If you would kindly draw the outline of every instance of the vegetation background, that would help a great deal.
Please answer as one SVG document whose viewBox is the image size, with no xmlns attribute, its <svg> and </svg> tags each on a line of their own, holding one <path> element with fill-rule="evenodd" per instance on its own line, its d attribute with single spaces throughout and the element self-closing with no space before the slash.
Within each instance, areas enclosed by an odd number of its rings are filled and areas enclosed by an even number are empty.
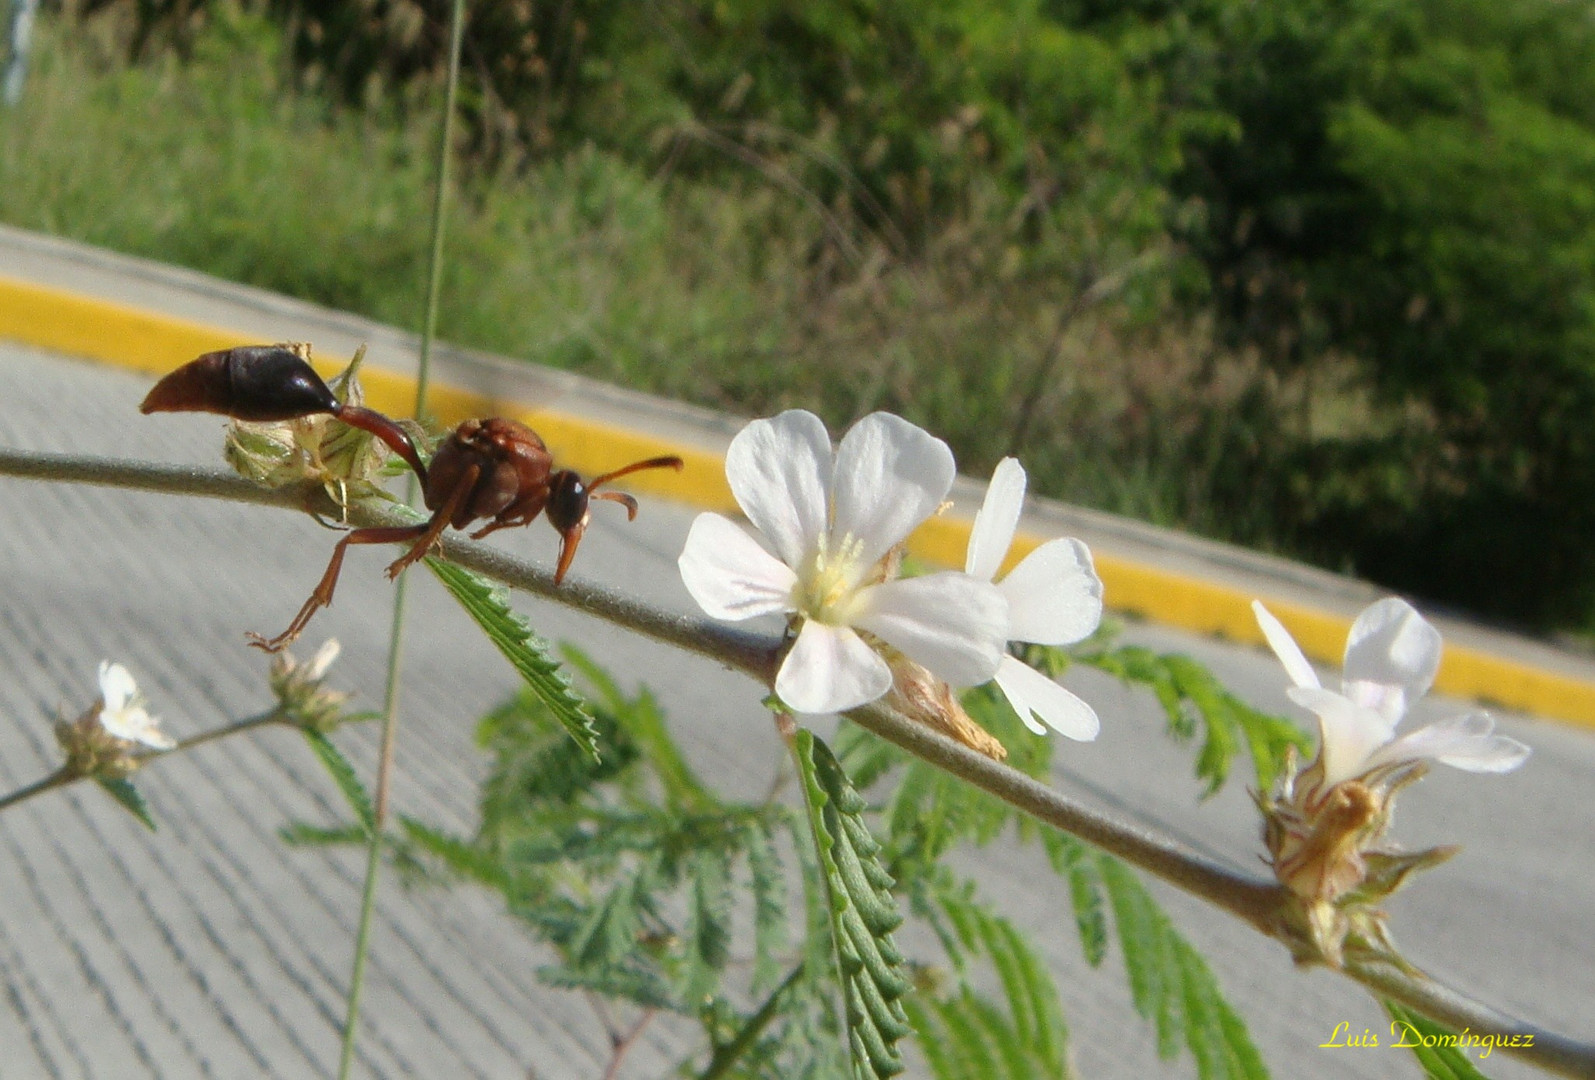
<svg viewBox="0 0 1595 1080">
<path fill-rule="evenodd" d="M 887 407 L 946 436 L 971 474 L 1017 452 L 1041 492 L 1314 560 L 1418 596 L 1541 628 L 1595 629 L 1595 7 L 1580 0 L 657 0 L 498 0 L 469 6 L 460 193 L 442 304 L 444 337 L 751 415 L 801 403 L 835 426 Z M 416 323 L 424 280 L 427 161 L 446 43 L 442 0 L 65 0 L 47 8 L 23 102 L 0 116 L 0 219 L 215 273 L 405 325 Z"/>
</svg>

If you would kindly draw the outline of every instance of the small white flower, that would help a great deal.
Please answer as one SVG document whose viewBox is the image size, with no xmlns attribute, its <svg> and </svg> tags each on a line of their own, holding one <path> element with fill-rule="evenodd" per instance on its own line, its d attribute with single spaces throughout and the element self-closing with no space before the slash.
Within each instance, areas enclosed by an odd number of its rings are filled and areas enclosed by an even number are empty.
<svg viewBox="0 0 1595 1080">
<path fill-rule="evenodd" d="M 1009 640 L 1046 645 L 1068 645 L 1088 637 L 1100 625 L 1103 589 L 1085 544 L 1071 537 L 1049 541 L 1034 549 L 997 584 L 1009 604 Z M 1100 729 L 1099 719 L 1090 705 L 1051 679 L 1009 655 L 1003 655 L 994 679 L 1024 723 L 1037 735 L 1047 732 L 1036 718 L 1063 735 L 1081 741 L 1094 740 Z M 998 464 L 972 529 L 966 557 L 966 573 L 981 580 L 993 581 L 1012 542 L 1022 508 L 1027 478 L 1021 463 L 1010 456 Z"/>
<path fill-rule="evenodd" d="M 885 580 L 888 557 L 917 526 L 937 510 L 952 485 L 955 469 L 951 452 L 943 442 L 895 415 L 875 412 L 852 426 L 834 457 L 822 421 L 807 411 L 790 410 L 770 419 L 753 421 L 734 438 L 726 456 L 727 478 L 739 506 L 775 551 L 774 557 L 729 519 L 709 512 L 696 518 L 678 562 L 684 583 L 706 614 L 731 621 L 779 612 L 801 617 L 802 626 L 776 678 L 775 693 L 794 712 L 810 714 L 844 711 L 883 696 L 893 683 L 889 664 L 857 630 L 876 636 L 953 686 L 975 685 L 991 678 L 998 665 L 1007 631 L 1007 605 L 995 587 L 954 571 L 901 580 Z"/>
<path fill-rule="evenodd" d="M 146 745 L 158 750 L 171 750 L 177 743 L 159 730 L 157 719 L 146 711 L 143 700 L 130 673 L 120 664 L 103 660 L 98 668 L 102 703 L 98 718 L 101 727 L 109 734 L 117 738 Z"/>
<path fill-rule="evenodd" d="M 1470 772 L 1507 772 L 1522 765 L 1531 749 L 1514 739 L 1493 734 L 1494 720 L 1485 712 L 1475 712 L 1437 722 L 1397 738 L 1395 729 L 1410 707 L 1431 687 L 1439 665 L 1442 643 L 1438 631 L 1404 600 L 1388 597 L 1369 606 L 1356 619 L 1347 640 L 1341 693 L 1324 689 L 1302 651 L 1282 624 L 1255 599 L 1252 606 L 1261 630 L 1294 684 L 1287 696 L 1319 717 L 1321 736 L 1322 791 L 1386 765 L 1429 759 Z"/>
</svg>

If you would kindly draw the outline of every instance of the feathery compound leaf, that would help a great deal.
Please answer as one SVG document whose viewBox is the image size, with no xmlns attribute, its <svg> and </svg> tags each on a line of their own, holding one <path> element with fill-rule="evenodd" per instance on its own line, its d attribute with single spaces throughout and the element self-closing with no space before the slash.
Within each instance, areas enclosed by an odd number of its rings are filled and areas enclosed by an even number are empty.
<svg viewBox="0 0 1595 1080">
<path fill-rule="evenodd" d="M 965 985 L 957 994 L 939 1000 L 917 995 L 904 1004 L 919 1037 L 918 1042 L 935 1080 L 1064 1080 L 1071 1075 L 1065 1061 L 1045 1058 L 994 1003 Z"/>
<path fill-rule="evenodd" d="M 900 1000 L 909 988 L 901 957 L 889 934 L 902 922 L 890 892 L 891 880 L 876 858 L 879 848 L 861 818 L 865 805 L 824 743 L 801 728 L 794 737 L 795 754 L 804 783 L 810 825 L 829 889 L 832 934 L 845 998 L 848 1030 L 856 1073 L 881 1079 L 901 1073 L 905 1066 L 895 1044 L 912 1030 Z"/>
<path fill-rule="evenodd" d="M 788 887 L 766 823 L 756 823 L 746 827 L 745 852 L 749 870 L 754 904 L 753 913 L 755 956 L 752 986 L 757 990 L 773 985 L 782 970 L 781 954 L 787 946 L 788 928 L 786 905 Z"/>
<path fill-rule="evenodd" d="M 145 800 L 130 781 L 124 778 L 99 776 L 96 780 L 116 801 L 150 830 L 156 832 L 156 825 Z"/>
<path fill-rule="evenodd" d="M 1398 1038 L 1390 1046 L 1410 1049 L 1427 1076 L 1435 1080 L 1488 1080 L 1461 1051 L 1462 1046 L 1483 1046 L 1484 1037 L 1455 1033 L 1420 1014 L 1391 1001 L 1383 1001 L 1384 1007 L 1393 1020 Z"/>
<path fill-rule="evenodd" d="M 1190 1049 L 1202 1080 L 1266 1080 L 1268 1073 L 1240 1018 L 1224 1000 L 1219 985 L 1199 953 L 1177 933 L 1169 919 L 1136 876 L 1118 860 L 1098 854 L 1098 866 L 1114 912 L 1136 1011 L 1156 1024 L 1160 1057 L 1174 1058 L 1181 1043 Z"/>
<path fill-rule="evenodd" d="M 1106 955 L 1108 935 L 1106 919 L 1104 888 L 1094 851 L 1082 842 L 1060 831 L 1046 828 L 1040 835 L 1053 870 L 1068 879 L 1083 954 L 1092 967 L 1099 967 Z"/>
<path fill-rule="evenodd" d="M 1209 670 L 1191 658 L 1176 654 L 1157 654 L 1141 646 L 1122 646 L 1076 656 L 1077 660 L 1119 677 L 1122 681 L 1148 686 L 1164 708 L 1171 735 L 1182 741 L 1196 736 L 1199 727 L 1204 735 L 1196 763 L 1196 776 L 1206 782 L 1205 797 L 1216 793 L 1226 782 L 1233 759 L 1243 744 L 1251 755 L 1260 791 L 1271 789 L 1289 746 L 1305 753 L 1309 748 L 1306 732 L 1288 720 L 1253 709 L 1229 692 Z"/>
<path fill-rule="evenodd" d="M 724 851 L 711 850 L 699 851 L 688 861 L 688 873 L 691 886 L 689 893 L 689 920 L 687 938 L 688 973 L 685 996 L 688 1001 L 699 1000 L 713 991 L 719 973 L 724 967 L 730 955 L 732 901 L 730 859 Z"/>
<path fill-rule="evenodd" d="M 354 813 L 368 838 L 375 828 L 375 811 L 370 797 L 352 765 L 327 737 L 313 730 L 301 729 L 308 744 L 332 777 Z"/>
<path fill-rule="evenodd" d="M 952 939 L 942 936 L 952 962 L 964 978 L 966 990 L 973 991 L 966 981 L 970 958 L 980 955 L 987 957 L 996 973 L 1009 1013 L 994 1012 L 1002 1034 L 996 1045 L 1003 1049 L 1014 1043 L 1024 1048 L 1023 1071 L 1015 1075 L 1061 1076 L 1067 1072 L 1067 1027 L 1054 981 L 1046 965 L 1026 936 L 1009 920 L 975 899 L 972 883 L 956 881 L 950 875 L 935 883 L 931 895 L 955 931 Z M 977 996 L 981 1008 L 994 1009 L 983 997 Z"/>
<path fill-rule="evenodd" d="M 474 573 L 447 561 L 429 557 L 425 563 L 462 605 L 579 745 L 596 759 L 598 755 L 596 727 L 587 705 L 572 689 L 566 675 L 549 653 L 547 643 L 534 633 L 528 623 L 508 606 L 503 589 Z"/>
</svg>

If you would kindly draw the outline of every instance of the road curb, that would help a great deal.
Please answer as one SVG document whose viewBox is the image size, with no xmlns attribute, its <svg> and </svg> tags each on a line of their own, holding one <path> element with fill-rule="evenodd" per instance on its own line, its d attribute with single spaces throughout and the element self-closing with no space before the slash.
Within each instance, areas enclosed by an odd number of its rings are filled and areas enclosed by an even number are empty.
<svg viewBox="0 0 1595 1080">
<path fill-rule="evenodd" d="M 0 230 L 0 338 L 156 376 L 206 351 L 248 343 L 310 339 L 324 371 L 337 370 L 361 342 L 372 346 L 364 376 L 369 405 L 403 416 L 414 399 L 415 338 L 395 328 L 188 271 L 8 228 Z M 1261 645 L 1249 604 L 1262 598 L 1315 660 L 1337 665 L 1355 612 L 1381 593 L 1366 583 L 1226 545 L 1042 499 L 1031 499 L 1009 558 L 1014 561 L 1054 536 L 1077 535 L 1091 547 L 1111 609 L 1173 627 Z M 641 473 L 632 478 L 635 488 L 724 512 L 736 509 L 723 475 L 723 451 L 740 421 L 523 362 L 445 346 L 437 349 L 428 408 L 444 425 L 480 415 L 509 415 L 538 429 L 561 463 L 590 474 L 641 458 L 674 452 L 688 463 L 682 473 Z M 1448 641 L 1436 690 L 1595 728 L 1595 661 L 1545 643 L 1443 616 L 1434 620 Z M 983 484 L 962 477 L 954 489 L 953 510 L 923 525 L 910 542 L 912 553 L 934 563 L 960 567 Z"/>
</svg>

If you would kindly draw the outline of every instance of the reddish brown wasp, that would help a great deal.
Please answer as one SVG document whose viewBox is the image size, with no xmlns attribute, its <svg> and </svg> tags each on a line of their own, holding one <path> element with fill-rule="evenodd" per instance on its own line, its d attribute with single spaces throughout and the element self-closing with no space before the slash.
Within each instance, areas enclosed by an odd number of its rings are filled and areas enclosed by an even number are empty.
<svg viewBox="0 0 1595 1080">
<path fill-rule="evenodd" d="M 528 525 L 542 512 L 562 538 L 553 582 L 561 584 L 589 521 L 591 499 L 621 503 L 631 520 L 638 504 L 628 494 L 597 490 L 609 482 L 639 470 L 683 467 L 682 459 L 668 455 L 637 462 L 585 482 L 572 470 L 552 468 L 552 457 L 541 438 L 528 426 L 507 418 L 468 419 L 440 444 L 428 468 L 409 435 L 397 422 L 373 410 L 341 403 L 300 354 L 284 346 L 249 346 L 208 353 L 163 377 L 142 401 L 141 412 L 203 411 L 247 421 L 282 421 L 324 413 L 376 435 L 404 459 L 420 479 L 430 520 L 410 526 L 361 528 L 350 531 L 336 545 L 324 575 L 287 629 L 272 639 L 250 634 L 251 644 L 274 653 L 297 638 L 316 611 L 330 604 L 348 545 L 413 541 L 408 551 L 386 569 L 390 580 L 427 554 L 447 526 L 462 530 L 480 519 L 488 523 L 469 535 L 477 540 L 501 528 Z"/>
</svg>

